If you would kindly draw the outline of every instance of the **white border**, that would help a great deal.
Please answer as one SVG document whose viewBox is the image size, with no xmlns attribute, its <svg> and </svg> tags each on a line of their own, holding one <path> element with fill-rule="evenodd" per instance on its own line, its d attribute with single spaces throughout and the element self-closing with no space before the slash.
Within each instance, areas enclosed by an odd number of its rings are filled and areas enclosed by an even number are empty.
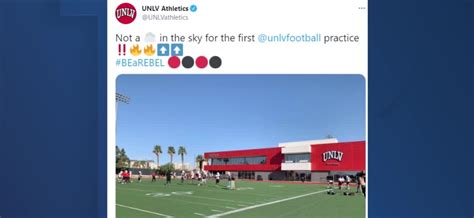
<svg viewBox="0 0 474 218">
<path fill-rule="evenodd" d="M 108 139 L 107 156 L 107 161 L 108 167 L 107 171 L 108 175 L 107 188 L 107 217 L 116 217 L 116 187 L 115 164 L 115 152 L 116 136 L 115 132 L 116 120 L 116 104 L 115 100 L 116 86 L 117 75 L 115 75 L 112 83 L 108 81 L 107 96 L 107 105 L 108 109 L 107 114 L 107 135 Z M 368 80 L 364 75 L 358 74 L 364 78 L 365 92 L 365 118 L 366 150 L 366 172 L 367 184 L 369 179 L 368 170 L 368 109 Z M 366 217 L 368 217 L 368 188 L 366 188 L 365 209 Z M 221 75 L 240 75 L 244 76 L 249 75 L 267 75 L 267 74 L 218 74 Z M 176 74 L 156 74 L 159 75 L 178 75 Z M 310 74 L 313 75 L 329 75 L 327 74 Z M 124 75 L 135 75 L 133 74 L 121 74 Z M 192 75 L 190 74 L 179 74 L 182 75 Z M 282 74 L 285 75 L 293 75 L 291 74 Z M 270 76 L 276 74 L 268 74 Z M 355 74 L 347 74 L 350 75 L 357 75 Z"/>
<path fill-rule="evenodd" d="M 116 134 L 115 130 L 116 124 L 116 105 L 115 101 L 116 85 L 116 81 L 119 75 L 115 73 L 110 73 L 110 71 L 117 68 L 112 64 L 115 57 L 115 46 L 110 46 L 116 43 L 109 37 L 109 33 L 112 33 L 112 27 L 111 23 L 116 21 L 109 7 L 115 7 L 115 5 L 125 2 L 131 2 L 137 7 L 141 4 L 137 2 L 124 0 L 119 2 L 108 0 L 107 3 L 107 28 L 106 32 L 107 42 L 107 120 L 107 217 L 116 217 L 116 199 L 115 156 Z M 369 167 L 368 154 L 369 147 L 368 120 L 368 89 L 369 85 L 368 80 L 368 40 L 367 38 L 365 50 L 366 59 L 365 68 L 365 74 L 361 74 L 365 80 L 365 100 L 366 132 L 365 136 L 366 146 L 366 166 L 367 184 L 369 180 L 368 165 Z M 166 72 L 159 72 L 155 74 L 159 74 L 178 75 L 189 74 L 189 71 L 183 70 L 163 70 Z M 368 185 L 366 189 L 367 196 L 365 200 L 365 211 L 366 217 L 368 217 L 369 211 L 368 206 L 369 190 Z M 276 74 L 291 75 L 283 72 L 264 72 L 257 69 L 258 75 L 263 75 L 267 73 L 272 75 Z M 223 71 L 202 71 L 198 74 L 217 74 L 222 75 L 224 71 L 226 69 L 222 69 Z M 302 69 L 294 69 L 299 74 L 315 74 Z M 365 33 L 368 38 L 368 10 L 367 15 L 365 21 L 367 27 Z M 350 72 L 329 72 L 332 74 L 350 74 Z M 230 75 L 256 75 L 254 72 L 250 74 L 227 74 Z M 315 75 L 327 75 L 327 73 L 323 73 Z M 368 6 L 367 1 L 365 1 L 365 8 Z M 135 19 L 140 19 L 140 16 Z"/>
</svg>

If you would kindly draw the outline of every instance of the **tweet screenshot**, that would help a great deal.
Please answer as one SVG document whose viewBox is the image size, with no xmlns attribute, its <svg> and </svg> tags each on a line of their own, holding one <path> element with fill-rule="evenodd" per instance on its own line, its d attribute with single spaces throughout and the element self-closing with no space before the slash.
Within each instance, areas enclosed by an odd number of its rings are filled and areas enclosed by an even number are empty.
<svg viewBox="0 0 474 218">
<path fill-rule="evenodd" d="M 265 0 L 133 1 L 109 0 L 108 4 L 107 55 L 107 133 L 108 168 L 107 211 L 109 217 L 367 217 L 368 182 L 367 139 L 368 18 L 367 0 L 290 0 L 275 1 Z"/>
</svg>

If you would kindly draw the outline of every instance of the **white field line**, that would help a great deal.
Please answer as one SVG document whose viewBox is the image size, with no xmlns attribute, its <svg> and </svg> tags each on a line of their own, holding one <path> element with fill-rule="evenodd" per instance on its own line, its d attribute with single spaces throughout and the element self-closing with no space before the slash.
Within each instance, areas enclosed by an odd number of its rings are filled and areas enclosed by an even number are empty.
<svg viewBox="0 0 474 218">
<path fill-rule="evenodd" d="M 154 192 L 150 190 L 135 189 L 133 188 L 124 188 L 118 187 L 116 188 L 120 190 L 131 191 L 146 192 L 146 193 L 149 192 Z"/>
<path fill-rule="evenodd" d="M 303 211 L 307 209 L 308 207 L 312 207 L 316 204 L 318 204 L 324 201 L 327 201 L 331 198 L 320 198 L 316 199 L 312 199 L 311 203 L 305 204 L 299 206 L 293 207 L 295 208 L 288 209 L 283 213 L 279 213 L 278 216 L 281 217 L 291 217 L 295 212 L 296 211 Z M 317 217 L 316 215 L 315 217 Z"/>
<path fill-rule="evenodd" d="M 212 200 L 227 202 L 236 203 L 247 203 L 245 202 L 237 201 L 233 200 L 223 199 L 207 197 L 202 196 L 188 195 L 181 195 L 179 196 L 194 198 L 198 198 Z M 148 193 L 156 191 L 157 190 L 152 190 L 148 189 L 144 190 L 139 189 L 125 188 L 117 188 L 121 190 L 134 191 Z M 243 205 L 246 206 L 248 205 Z"/>
<path fill-rule="evenodd" d="M 182 199 L 176 198 L 166 198 L 169 199 L 171 201 L 175 201 L 184 202 L 190 204 L 201 205 L 211 207 L 218 207 L 225 208 L 225 206 L 224 205 L 210 204 L 203 203 L 199 203 L 195 201 L 187 201 Z"/>
<path fill-rule="evenodd" d="M 180 195 L 184 197 L 197 198 L 212 200 L 219 201 L 234 203 L 245 203 L 243 202 L 232 200 L 224 199 L 214 198 L 201 196 L 193 195 Z"/>
<path fill-rule="evenodd" d="M 222 213 L 208 216 L 208 218 L 214 218 L 223 216 L 240 212 L 252 209 L 269 205 L 287 201 L 304 197 L 321 193 L 328 191 L 328 189 L 324 190 L 305 194 L 287 198 L 270 202 L 265 203 L 251 206 L 238 209 Z"/>
<path fill-rule="evenodd" d="M 234 194 L 246 195 L 250 195 L 266 197 L 275 197 L 272 195 L 260 194 L 244 192 L 234 192 Z M 143 183 L 139 185 L 142 187 L 146 187 L 155 188 L 153 184 L 149 184 Z M 208 189 L 204 187 L 204 188 L 198 190 L 204 191 L 213 192 L 217 191 L 216 190 Z M 178 188 L 187 189 L 187 187 L 176 186 L 173 188 Z M 222 188 L 224 187 L 219 187 L 219 189 Z M 244 191 L 246 190 L 242 190 L 240 191 Z M 152 190 L 156 191 L 155 189 Z"/>
<path fill-rule="evenodd" d="M 170 197 L 169 199 L 174 201 L 178 201 L 185 202 L 190 204 L 194 204 L 206 206 L 215 206 L 224 208 L 227 206 L 211 204 L 202 203 L 198 203 L 195 201 L 187 201 L 183 199 L 176 198 L 177 196 L 175 197 Z M 222 199 L 209 198 L 200 196 L 182 195 L 179 196 L 181 197 L 185 197 L 198 198 L 202 198 L 206 199 L 222 201 L 234 203 L 238 203 L 238 202 L 230 200 Z M 126 190 L 142 192 L 147 193 L 154 191 L 152 190 L 146 191 L 142 190 L 134 189 L 128 189 Z M 246 204 L 245 206 L 247 206 Z M 222 212 L 221 210 L 220 212 Z"/>
<path fill-rule="evenodd" d="M 213 209 L 210 211 L 219 212 L 224 212 L 222 211 Z"/>
<path fill-rule="evenodd" d="M 230 207 L 226 206 L 225 208 L 230 209 L 236 209 L 238 208 Z"/>
<path fill-rule="evenodd" d="M 172 216 L 167 215 L 155 212 L 150 211 L 137 208 L 124 205 L 118 204 L 115 205 L 117 206 L 129 209 L 138 211 L 142 212 L 156 215 L 165 217 L 170 218 L 172 218 Z"/>
<path fill-rule="evenodd" d="M 205 217 L 206 215 L 199 213 L 193 213 L 196 215 Z"/>
</svg>

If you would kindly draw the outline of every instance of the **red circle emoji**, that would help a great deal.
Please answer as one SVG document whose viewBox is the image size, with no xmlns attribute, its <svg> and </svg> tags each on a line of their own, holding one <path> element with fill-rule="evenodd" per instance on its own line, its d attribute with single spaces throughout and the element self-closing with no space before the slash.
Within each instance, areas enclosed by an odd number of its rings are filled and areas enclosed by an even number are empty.
<svg viewBox="0 0 474 218">
<path fill-rule="evenodd" d="M 128 3 L 121 3 L 116 9 L 115 14 L 116 18 L 120 23 L 124 24 L 128 24 L 132 23 L 135 19 L 137 15 L 137 12 L 135 8 L 132 4 Z"/>
<path fill-rule="evenodd" d="M 196 60 L 196 66 L 199 68 L 204 68 L 208 65 L 208 61 L 206 57 L 204 56 L 199 56 Z"/>
<path fill-rule="evenodd" d="M 175 56 L 171 56 L 173 57 L 170 57 L 168 61 L 168 65 L 172 68 L 178 68 L 180 66 L 180 62 L 181 62 L 179 58 L 180 57 Z"/>
</svg>

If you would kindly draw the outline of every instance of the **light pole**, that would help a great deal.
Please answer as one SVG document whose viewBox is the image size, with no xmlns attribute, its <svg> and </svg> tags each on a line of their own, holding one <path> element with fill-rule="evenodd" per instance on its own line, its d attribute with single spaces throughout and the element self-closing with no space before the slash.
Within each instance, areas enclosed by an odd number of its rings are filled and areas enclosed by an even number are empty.
<svg viewBox="0 0 474 218">
<path fill-rule="evenodd" d="M 116 136 L 117 134 L 118 118 L 118 106 L 120 102 L 123 103 L 128 104 L 130 103 L 130 99 L 129 97 L 119 93 L 116 93 L 116 121 L 115 119 L 116 123 Z M 117 136 L 116 137 L 117 139 Z"/>
</svg>

